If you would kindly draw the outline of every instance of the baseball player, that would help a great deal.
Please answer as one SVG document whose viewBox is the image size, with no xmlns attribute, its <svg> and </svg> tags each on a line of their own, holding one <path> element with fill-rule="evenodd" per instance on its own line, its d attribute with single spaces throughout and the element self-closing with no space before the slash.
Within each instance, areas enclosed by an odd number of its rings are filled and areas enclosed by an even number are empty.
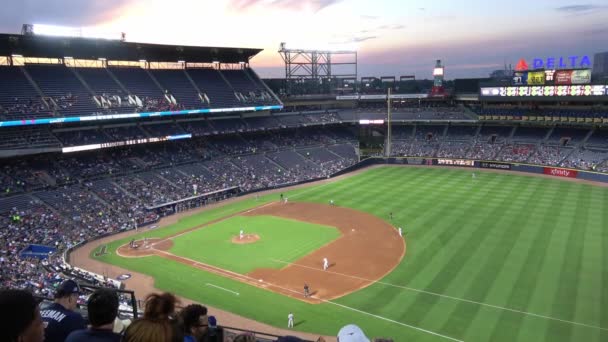
<svg viewBox="0 0 608 342">
<path fill-rule="evenodd" d="M 472 179 L 475 179 L 476 178 L 476 174 L 474 173 L 472 173 Z"/>
<path fill-rule="evenodd" d="M 323 270 L 327 270 L 329 266 L 329 263 L 327 258 L 323 258 Z"/>
<path fill-rule="evenodd" d="M 402 229 L 400 226 L 398 229 L 399 236 L 403 237 L 401 236 L 403 236 L 402 233 Z"/>
<path fill-rule="evenodd" d="M 244 230 L 242 229 L 240 230 L 239 239 L 240 239 L 242 240 L 244 236 Z"/>
<path fill-rule="evenodd" d="M 391 211 L 389 214 L 389 219 L 392 220 L 393 220 L 393 214 Z"/>
<path fill-rule="evenodd" d="M 333 206 L 334 205 L 334 201 L 332 198 L 330 201 L 330 206 Z"/>
<path fill-rule="evenodd" d="M 304 286 L 304 294 L 305 298 L 309 297 L 310 295 L 309 291 L 309 287 L 308 284 L 305 283 Z"/>
<path fill-rule="evenodd" d="M 293 313 L 290 312 L 288 315 L 288 328 L 293 328 L 294 326 L 294 317 Z"/>
</svg>

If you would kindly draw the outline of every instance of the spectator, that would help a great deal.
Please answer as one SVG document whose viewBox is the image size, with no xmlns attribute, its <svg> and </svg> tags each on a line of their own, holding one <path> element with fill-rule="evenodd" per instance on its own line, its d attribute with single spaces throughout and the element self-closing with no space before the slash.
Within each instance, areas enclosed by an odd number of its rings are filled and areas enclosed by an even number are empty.
<svg viewBox="0 0 608 342">
<path fill-rule="evenodd" d="M 340 329 L 338 333 L 337 340 L 339 342 L 371 342 L 365 335 L 362 330 L 358 326 L 353 324 L 349 324 Z"/>
<path fill-rule="evenodd" d="M 4 289 L 0 291 L 0 308 L 2 308 L 0 316 L 0 330 L 4 340 L 10 342 L 42 342 L 44 339 L 44 326 L 41 317 L 37 301 L 32 294 L 24 290 Z"/>
<path fill-rule="evenodd" d="M 208 319 L 208 331 L 206 335 L 203 340 L 205 342 L 223 342 L 224 340 L 224 331 L 222 327 L 218 327 L 217 324 L 216 318 L 213 316 L 208 316 L 207 321 Z"/>
<path fill-rule="evenodd" d="M 192 342 L 201 341 L 208 331 L 208 327 L 207 308 L 198 304 L 192 304 L 187 306 L 180 312 L 180 316 L 184 331 L 184 342 Z"/>
<path fill-rule="evenodd" d="M 146 298 L 144 314 L 143 318 L 132 323 L 126 330 L 122 342 L 184 342 L 184 335 L 176 322 L 172 317 L 175 311 L 175 307 L 177 300 L 175 296 L 169 293 L 151 294 Z"/>
<path fill-rule="evenodd" d="M 79 313 L 75 312 L 79 295 L 81 290 L 78 284 L 72 280 L 66 280 L 56 290 L 54 303 L 41 312 L 42 318 L 45 323 L 45 342 L 64 342 L 69 334 L 73 331 L 86 328 L 86 323 L 84 319 Z"/>
<path fill-rule="evenodd" d="M 87 305 L 90 328 L 85 330 L 80 330 L 72 332 L 65 341 L 68 342 L 120 342 L 121 336 L 112 331 L 115 319 L 118 315 L 119 301 L 118 296 L 114 290 L 106 289 L 98 289 L 89 297 Z"/>
</svg>

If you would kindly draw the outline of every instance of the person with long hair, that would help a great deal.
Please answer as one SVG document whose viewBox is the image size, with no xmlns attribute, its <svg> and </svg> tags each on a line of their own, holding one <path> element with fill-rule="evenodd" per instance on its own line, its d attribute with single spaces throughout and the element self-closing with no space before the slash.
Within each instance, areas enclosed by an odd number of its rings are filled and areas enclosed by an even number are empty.
<svg viewBox="0 0 608 342">
<path fill-rule="evenodd" d="M 178 300 L 173 294 L 169 293 L 158 294 L 154 293 L 147 296 L 145 301 L 143 318 L 135 321 L 127 328 L 122 340 L 124 342 L 183 342 L 184 338 L 183 332 L 174 318 L 176 304 Z"/>
</svg>

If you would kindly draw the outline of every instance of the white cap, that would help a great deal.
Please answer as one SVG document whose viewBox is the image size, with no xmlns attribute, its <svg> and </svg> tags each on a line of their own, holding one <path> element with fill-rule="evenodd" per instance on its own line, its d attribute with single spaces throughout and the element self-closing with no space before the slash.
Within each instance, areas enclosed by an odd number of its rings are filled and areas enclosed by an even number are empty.
<svg viewBox="0 0 608 342">
<path fill-rule="evenodd" d="M 337 337 L 339 342 L 371 342 L 365 335 L 362 330 L 358 326 L 353 324 L 349 324 L 340 329 Z"/>
</svg>

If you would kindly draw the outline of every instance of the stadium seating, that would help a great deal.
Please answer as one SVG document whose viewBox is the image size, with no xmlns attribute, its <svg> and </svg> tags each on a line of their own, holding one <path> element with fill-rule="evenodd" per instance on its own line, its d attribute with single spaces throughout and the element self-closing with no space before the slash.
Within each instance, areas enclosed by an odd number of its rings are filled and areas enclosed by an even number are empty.
<svg viewBox="0 0 608 342">
<path fill-rule="evenodd" d="M 102 113 L 103 109 L 97 106 L 93 100 L 93 96 L 84 86 L 82 82 L 78 79 L 73 71 L 62 65 L 54 65 L 32 64 L 25 66 L 25 69 L 39 86 L 43 93 L 50 98 L 50 101 L 55 103 L 55 109 L 63 116 L 81 116 L 90 115 L 96 113 Z"/>
<path fill-rule="evenodd" d="M 23 73 L 21 68 L 4 66 L 0 66 L 0 114 L 7 120 L 11 120 L 42 117 L 51 117 L 54 115 L 53 111 L 46 106 L 42 101 L 40 96 L 32 85 L 27 79 Z"/>
</svg>

